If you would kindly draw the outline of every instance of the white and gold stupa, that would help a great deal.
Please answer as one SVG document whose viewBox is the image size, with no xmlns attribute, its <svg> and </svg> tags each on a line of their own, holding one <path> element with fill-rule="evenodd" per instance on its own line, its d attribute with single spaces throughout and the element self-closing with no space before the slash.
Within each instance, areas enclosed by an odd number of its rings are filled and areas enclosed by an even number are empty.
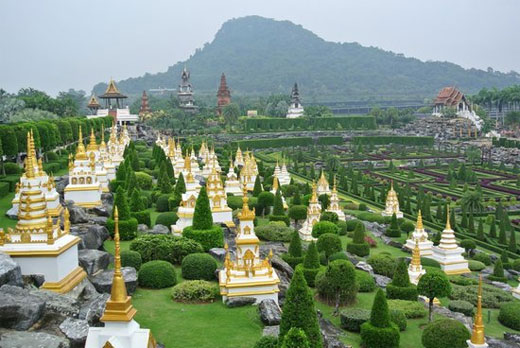
<svg viewBox="0 0 520 348">
<path fill-rule="evenodd" d="M 411 283 L 417 285 L 420 277 L 426 273 L 426 270 L 422 268 L 421 261 L 421 251 L 419 245 L 419 241 L 417 238 L 412 254 L 412 258 L 408 268 L 408 272 L 410 280 Z"/>
<path fill-rule="evenodd" d="M 410 235 L 406 242 L 405 246 L 410 250 L 414 250 L 416 244 L 418 241 L 419 248 L 422 256 L 431 256 L 433 253 L 433 242 L 428 239 L 428 233 L 424 230 L 421 212 L 419 209 L 418 213 L 416 226 L 414 230 Z"/>
<path fill-rule="evenodd" d="M 268 257 L 262 260 L 260 257 L 260 243 L 254 231 L 254 225 L 255 211 L 249 209 L 248 202 L 247 189 L 244 187 L 243 200 L 243 207 L 238 216 L 240 223 L 237 231 L 236 242 L 237 246 L 236 253 L 236 259 L 232 262 L 227 244 L 225 247 L 227 252 L 224 263 L 224 269 L 219 272 L 219 281 L 220 291 L 223 301 L 235 297 L 254 297 L 258 303 L 265 299 L 271 299 L 278 303 L 278 296 L 280 280 L 270 261 L 273 255 L 271 250 Z"/>
<path fill-rule="evenodd" d="M 337 189 L 336 180 L 334 177 L 334 182 L 332 191 L 331 192 L 329 207 L 325 211 L 330 212 L 336 213 L 339 219 L 339 220 L 346 221 L 346 217 L 339 203 L 339 198 L 337 193 Z"/>
<path fill-rule="evenodd" d="M 246 185 L 248 191 L 253 191 L 256 178 L 258 175 L 258 171 L 257 167 L 256 162 L 252 156 L 251 157 L 248 151 L 245 156 L 244 163 L 240 171 L 240 181 L 241 185 Z"/>
<path fill-rule="evenodd" d="M 79 132 L 79 139 L 74 161 L 71 154 L 69 156 L 69 184 L 65 187 L 63 199 L 73 201 L 76 205 L 87 208 L 99 206 L 102 204 L 101 200 L 102 188 L 95 171 L 96 167 L 95 155 L 94 152 L 90 152 L 90 155 L 87 155 L 83 142 L 82 131 L 80 125 Z"/>
<path fill-rule="evenodd" d="M 208 178 L 206 182 L 206 188 L 210 204 L 213 220 L 214 223 L 224 223 L 228 227 L 235 227 L 233 220 L 232 214 L 232 210 L 227 204 L 227 197 L 221 180 L 220 175 L 216 170 L 216 166 L 213 166 L 212 171 Z"/>
<path fill-rule="evenodd" d="M 116 175 L 116 167 L 112 161 L 111 156 L 108 151 L 108 149 L 104 139 L 105 130 L 102 124 L 101 141 L 99 148 L 99 154 L 100 162 L 106 172 L 107 181 L 109 182 L 115 179 Z"/>
<path fill-rule="evenodd" d="M 191 169 L 194 176 L 200 176 L 202 173 L 201 169 L 200 169 L 197 157 L 193 147 L 192 147 L 190 155 L 191 165 Z"/>
<path fill-rule="evenodd" d="M 241 149 L 240 150 L 240 146 L 238 146 L 237 149 L 235 157 L 235 164 L 238 166 L 244 166 L 245 164 Z"/>
<path fill-rule="evenodd" d="M 64 229 L 60 228 L 59 218 L 55 223 L 46 207 L 45 196 L 45 188 L 40 185 L 34 187 L 30 181 L 25 181 L 20 189 L 20 199 L 17 225 L 14 229 L 10 228 L 6 233 L 0 228 L 0 251 L 10 255 L 21 268 L 22 275 L 32 275 L 36 274 L 43 275 L 46 280 L 40 288 L 60 293 L 65 293 L 71 290 L 86 277 L 86 273 L 78 264 L 78 244 L 81 240 L 76 236 L 69 234 L 70 226 L 68 209 L 64 213 Z M 30 165 L 26 167 L 29 178 L 34 175 L 34 168 Z"/>
<path fill-rule="evenodd" d="M 20 178 L 16 186 L 15 195 L 12 201 L 12 207 L 10 211 L 13 215 L 18 214 L 19 210 L 20 197 L 23 191 L 28 189 L 28 187 L 42 187 L 42 191 L 45 197 L 45 203 L 47 211 L 51 216 L 55 217 L 61 214 L 63 209 L 60 203 L 60 196 L 56 190 L 56 186 L 53 177 L 48 175 L 43 169 L 42 159 L 37 159 L 32 131 L 27 133 L 27 155 L 24 166 L 25 168 L 25 173 Z"/>
<path fill-rule="evenodd" d="M 234 164 L 232 159 L 230 159 L 230 164 L 228 172 L 226 176 L 225 187 L 225 193 L 228 194 L 228 193 L 232 194 L 236 196 L 242 196 L 242 190 L 240 186 L 240 183 L 236 174 L 234 170 Z"/>
<path fill-rule="evenodd" d="M 190 170 L 188 170 L 186 176 L 182 175 L 184 179 L 186 188 L 186 192 L 182 194 L 182 199 L 177 213 L 178 219 L 175 225 L 171 225 L 172 233 L 177 236 L 182 236 L 182 232 L 184 228 L 192 225 L 195 206 L 196 201 L 201 187 L 198 181 L 194 179 L 194 177 Z M 191 167 L 191 161 L 189 161 L 189 157 L 186 157 L 186 165 Z"/>
<path fill-rule="evenodd" d="M 107 170 L 105 168 L 104 164 L 104 160 L 101 155 L 100 146 L 97 145 L 96 138 L 92 127 L 91 131 L 89 143 L 86 149 L 87 155 L 90 159 L 94 154 L 95 169 L 95 173 L 97 180 L 101 186 L 102 192 L 109 192 L 109 183 Z"/>
<path fill-rule="evenodd" d="M 209 152 L 206 162 L 204 165 L 201 173 L 203 177 L 207 179 L 211 174 L 214 168 L 216 169 L 217 173 L 221 173 L 221 168 L 219 164 L 218 159 L 214 150 L 214 148 L 212 148 Z"/>
<path fill-rule="evenodd" d="M 320 177 L 317 183 L 317 195 L 318 197 L 324 194 L 330 195 L 331 193 L 328 180 L 327 180 L 323 171 L 322 169 Z"/>
<path fill-rule="evenodd" d="M 291 180 L 291 178 L 286 165 L 285 158 L 282 163 L 280 174 L 279 173 L 278 179 L 280 183 L 280 185 L 289 185 Z"/>
<path fill-rule="evenodd" d="M 117 129 L 115 124 L 113 124 L 112 127 L 109 140 L 107 144 L 107 150 L 111 160 L 115 167 L 118 167 L 120 163 L 124 160 L 123 155 L 126 147 L 124 138 L 121 135 L 118 139 L 117 133 Z"/>
<path fill-rule="evenodd" d="M 450 215 L 448 206 L 447 213 L 447 217 L 446 226 L 442 233 L 439 245 L 433 247 L 433 258 L 441 265 L 441 269 L 448 275 L 470 273 L 468 266 L 468 261 L 464 259 L 463 255 L 464 249 L 458 246 L 454 232 L 451 228 L 449 219 Z"/>
<path fill-rule="evenodd" d="M 107 302 L 103 315 L 100 320 L 104 323 L 104 327 L 90 327 L 88 333 L 85 346 L 87 348 L 155 348 L 157 344 L 150 330 L 141 328 L 134 318 L 137 311 L 132 304 L 131 298 L 127 293 L 126 287 L 121 268 L 120 244 L 119 239 L 118 217 L 117 206 L 114 213 L 115 227 L 114 239 L 115 243 L 114 270 L 110 299 Z"/>
<path fill-rule="evenodd" d="M 382 211 L 382 216 L 390 216 L 390 217 L 395 213 L 397 218 L 401 218 L 403 217 L 403 213 L 399 210 L 399 202 L 397 194 L 393 186 L 393 181 L 391 181 L 391 187 L 387 195 L 386 199 L 385 210 Z"/>
<path fill-rule="evenodd" d="M 307 241 L 313 241 L 317 239 L 312 236 L 312 229 L 314 225 L 320 220 L 321 212 L 321 205 L 318 200 L 316 183 L 313 181 L 312 190 L 312 195 L 309 201 L 309 205 L 307 208 L 307 217 L 302 227 L 299 231 L 299 235 L 302 240 Z"/>
<path fill-rule="evenodd" d="M 198 156 L 205 165 L 209 160 L 210 151 L 209 150 L 207 145 L 205 141 L 202 141 L 199 151 Z"/>
</svg>

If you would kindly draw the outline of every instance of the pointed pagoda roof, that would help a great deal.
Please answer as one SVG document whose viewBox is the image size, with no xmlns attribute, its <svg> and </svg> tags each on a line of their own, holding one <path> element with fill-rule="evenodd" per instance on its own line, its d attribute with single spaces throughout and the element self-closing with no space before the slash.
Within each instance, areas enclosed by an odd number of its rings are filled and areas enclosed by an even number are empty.
<svg viewBox="0 0 520 348">
<path fill-rule="evenodd" d="M 122 94 L 118 89 L 113 79 L 111 79 L 106 90 L 104 94 L 100 96 L 99 97 L 103 99 L 116 98 L 114 99 L 123 98 L 127 98 L 127 96 Z"/>
<path fill-rule="evenodd" d="M 93 93 L 87 105 L 88 108 L 100 108 L 101 106 L 98 101 L 94 94 Z"/>
</svg>

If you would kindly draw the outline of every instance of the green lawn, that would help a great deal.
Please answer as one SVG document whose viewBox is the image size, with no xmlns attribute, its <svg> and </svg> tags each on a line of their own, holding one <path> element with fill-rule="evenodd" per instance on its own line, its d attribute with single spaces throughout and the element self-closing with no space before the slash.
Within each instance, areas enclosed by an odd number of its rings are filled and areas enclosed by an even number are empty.
<svg viewBox="0 0 520 348">
<path fill-rule="evenodd" d="M 5 196 L 0 198 L 0 228 L 2 228 L 6 229 L 10 227 L 14 228 L 18 220 L 14 220 L 9 218 L 5 215 L 5 212 L 11 208 L 12 206 L 11 202 L 14 197 L 14 192 L 11 192 Z"/>
</svg>

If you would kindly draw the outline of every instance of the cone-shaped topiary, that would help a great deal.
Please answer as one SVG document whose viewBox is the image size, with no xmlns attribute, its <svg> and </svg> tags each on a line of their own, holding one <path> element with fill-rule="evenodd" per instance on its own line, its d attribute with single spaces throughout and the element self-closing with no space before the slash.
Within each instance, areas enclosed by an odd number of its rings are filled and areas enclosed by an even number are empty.
<svg viewBox="0 0 520 348">
<path fill-rule="evenodd" d="M 292 204 L 295 205 L 300 205 L 302 204 L 300 192 L 298 186 L 295 190 L 292 200 Z"/>
<path fill-rule="evenodd" d="M 490 238 L 494 239 L 498 238 L 497 237 L 496 225 L 495 220 L 493 216 L 491 224 L 489 231 L 489 234 Z"/>
<path fill-rule="evenodd" d="M 139 188 L 135 172 L 134 171 L 131 167 L 129 167 L 127 173 L 126 181 L 126 185 L 125 186 L 127 191 L 129 192 L 135 188 Z"/>
<path fill-rule="evenodd" d="M 389 299 L 397 299 L 413 301 L 417 301 L 418 294 L 416 286 L 410 283 L 409 275 L 407 266 L 405 261 L 402 259 L 398 261 L 393 277 L 392 281 L 388 284 L 386 290 L 386 294 Z"/>
<path fill-rule="evenodd" d="M 285 215 L 282 197 L 280 189 L 277 189 L 274 200 L 274 204 L 273 213 L 271 213 L 275 216 L 281 216 Z"/>
<path fill-rule="evenodd" d="M 373 305 L 371 311 L 370 322 L 374 327 L 384 328 L 390 326 L 390 315 L 385 295 L 383 291 L 379 288 L 374 299 Z"/>
<path fill-rule="evenodd" d="M 310 344 L 305 332 L 301 329 L 293 327 L 288 332 L 283 341 L 282 348 L 310 348 Z"/>
<path fill-rule="evenodd" d="M 123 161 L 119 166 L 116 173 L 116 180 L 122 182 L 126 180 L 126 178 L 127 166 L 125 165 L 126 161 Z"/>
<path fill-rule="evenodd" d="M 401 233 L 400 227 L 399 227 L 397 219 L 396 214 L 394 213 L 391 218 L 391 222 L 389 227 L 386 229 L 385 234 L 386 236 L 393 237 L 400 237 Z"/>
<path fill-rule="evenodd" d="M 184 193 L 186 193 L 186 188 L 184 178 L 182 173 L 180 173 L 177 181 L 175 187 L 174 192 L 175 194 L 180 196 Z"/>
<path fill-rule="evenodd" d="M 364 224 L 360 222 L 356 224 L 354 231 L 353 240 L 352 242 L 347 243 L 347 252 L 354 254 L 361 257 L 368 256 L 370 252 L 370 246 L 365 240 L 365 228 Z"/>
<path fill-rule="evenodd" d="M 130 208 L 132 212 L 137 212 L 142 211 L 146 209 L 142 199 L 141 194 L 139 189 L 133 189 L 132 192 L 130 200 Z"/>
<path fill-rule="evenodd" d="M 167 163 L 163 162 L 160 167 L 159 175 L 158 180 L 158 187 L 160 191 L 164 194 L 171 193 L 171 184 L 170 179 L 168 176 L 166 168 L 166 164 Z"/>
<path fill-rule="evenodd" d="M 403 259 L 400 259 L 397 264 L 391 284 L 395 286 L 402 287 L 407 287 L 411 285 L 409 276 L 406 263 Z"/>
<path fill-rule="evenodd" d="M 116 193 L 114 200 L 114 206 L 118 208 L 119 220 L 127 220 L 131 217 L 130 214 L 130 208 L 128 202 L 126 191 L 120 186 L 117 190 Z M 115 209 L 113 209 L 113 213 L 112 214 L 114 213 Z"/>
<path fill-rule="evenodd" d="M 262 186 L 260 181 L 260 177 L 258 175 L 255 180 L 253 191 L 252 195 L 255 197 L 259 197 L 258 196 L 262 191 Z"/>
<path fill-rule="evenodd" d="M 294 231 L 292 237 L 289 247 L 288 251 L 289 255 L 293 256 L 294 257 L 302 257 L 303 255 L 302 246 L 298 231 Z"/>
<path fill-rule="evenodd" d="M 210 205 L 205 186 L 203 186 L 200 191 L 199 195 L 196 201 L 193 218 L 193 223 L 192 227 L 196 230 L 206 230 L 211 229 L 213 225 L 213 220 Z"/>
<path fill-rule="evenodd" d="M 483 224 L 483 220 L 481 219 L 479 219 L 479 223 L 477 233 L 477 239 L 482 240 L 482 241 L 485 240 L 484 229 Z"/>
<path fill-rule="evenodd" d="M 517 251 L 516 235 L 516 231 L 512 228 L 510 228 L 510 234 L 509 247 L 509 251 L 516 253 Z"/>
<path fill-rule="evenodd" d="M 361 337 L 363 346 L 367 348 L 398 348 L 400 339 L 399 330 L 395 324 L 391 323 L 390 318 L 390 313 L 384 292 L 380 289 L 378 289 L 373 304 L 369 321 L 361 325 Z"/>
<path fill-rule="evenodd" d="M 282 343 L 291 328 L 300 328 L 305 332 L 310 344 L 310 348 L 319 348 L 323 347 L 322 339 L 314 304 L 314 300 L 312 292 L 307 286 L 304 275 L 300 269 L 296 269 L 286 294 L 286 299 L 281 319 L 280 328 L 279 339 Z"/>
<path fill-rule="evenodd" d="M 316 274 L 319 272 L 320 268 L 319 254 L 315 243 L 312 241 L 308 248 L 302 264 L 299 265 L 295 268 L 302 269 L 304 275 L 307 283 L 309 286 L 314 287 L 315 283 Z"/>
<path fill-rule="evenodd" d="M 365 241 L 365 227 L 363 223 L 357 223 L 355 229 L 354 228 L 353 242 L 358 244 L 366 242 Z"/>
</svg>

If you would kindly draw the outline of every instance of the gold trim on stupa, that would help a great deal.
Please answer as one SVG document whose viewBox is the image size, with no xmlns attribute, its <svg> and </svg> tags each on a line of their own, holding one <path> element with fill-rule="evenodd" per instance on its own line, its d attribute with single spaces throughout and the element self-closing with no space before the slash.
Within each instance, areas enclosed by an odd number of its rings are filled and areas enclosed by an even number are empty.
<svg viewBox="0 0 520 348">
<path fill-rule="evenodd" d="M 486 343 L 485 336 L 484 324 L 482 318 L 482 274 L 480 274 L 479 279 L 479 284 L 477 300 L 477 308 L 476 313 L 474 319 L 473 327 L 471 337 L 471 343 L 478 345 L 483 345 Z"/>
<path fill-rule="evenodd" d="M 241 211 L 238 215 L 239 220 L 243 221 L 254 220 L 255 216 L 255 208 L 252 209 L 254 210 L 250 210 L 248 203 L 249 199 L 247 195 L 247 187 L 245 183 L 243 186 L 243 206 Z"/>
<path fill-rule="evenodd" d="M 82 128 L 83 127 L 79 126 L 78 139 L 78 145 L 76 151 L 75 159 L 78 160 L 86 160 L 88 159 L 86 154 L 84 145 L 83 143 Z"/>
</svg>

